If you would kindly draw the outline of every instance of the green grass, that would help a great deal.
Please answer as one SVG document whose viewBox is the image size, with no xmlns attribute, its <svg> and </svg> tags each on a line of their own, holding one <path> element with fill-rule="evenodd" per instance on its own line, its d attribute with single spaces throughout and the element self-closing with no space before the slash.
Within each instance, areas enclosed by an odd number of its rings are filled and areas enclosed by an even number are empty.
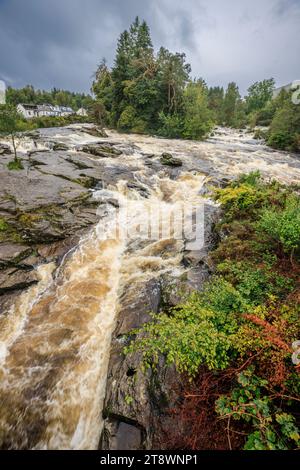
<svg viewBox="0 0 300 470">
<path fill-rule="evenodd" d="M 9 170 L 14 171 L 23 170 L 24 168 L 21 160 L 20 159 L 16 159 L 10 162 L 9 162 L 7 166 Z"/>
</svg>

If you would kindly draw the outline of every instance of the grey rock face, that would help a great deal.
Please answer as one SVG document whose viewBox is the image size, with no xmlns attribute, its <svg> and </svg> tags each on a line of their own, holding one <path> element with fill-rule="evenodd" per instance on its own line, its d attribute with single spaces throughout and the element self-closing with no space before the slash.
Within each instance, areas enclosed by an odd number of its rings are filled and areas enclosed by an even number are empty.
<svg viewBox="0 0 300 470">
<path fill-rule="evenodd" d="M 138 293 L 135 285 L 132 289 L 126 288 L 121 301 L 122 307 L 118 315 L 117 325 L 113 337 L 108 377 L 107 390 L 104 409 L 105 425 L 100 448 L 121 450 L 130 449 L 151 448 L 153 440 L 153 432 L 157 422 L 177 397 L 165 392 L 176 382 L 179 383 L 179 378 L 174 370 L 170 374 L 170 369 L 162 362 L 157 372 L 148 371 L 144 372 L 141 367 L 142 361 L 141 353 L 137 353 L 128 357 L 123 354 L 124 347 L 128 340 L 126 335 L 134 328 L 140 327 L 144 323 L 150 320 L 149 312 L 158 312 L 160 308 L 162 297 L 160 281 L 154 279 L 141 286 Z"/>
</svg>

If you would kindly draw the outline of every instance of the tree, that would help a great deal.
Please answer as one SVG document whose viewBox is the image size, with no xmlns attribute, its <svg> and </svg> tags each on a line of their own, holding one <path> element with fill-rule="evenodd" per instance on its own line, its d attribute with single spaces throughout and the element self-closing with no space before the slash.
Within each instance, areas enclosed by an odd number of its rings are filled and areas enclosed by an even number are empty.
<svg viewBox="0 0 300 470">
<path fill-rule="evenodd" d="M 135 23 L 134 31 L 132 34 L 131 40 L 133 45 L 133 54 L 136 59 L 144 58 L 149 56 L 153 56 L 153 47 L 149 28 L 145 20 L 140 25 L 138 16 Z"/>
<path fill-rule="evenodd" d="M 209 108 L 208 91 L 206 83 L 202 78 L 192 83 L 190 78 L 191 68 L 184 53 L 173 53 L 161 46 L 158 54 L 154 54 L 149 27 L 145 21 L 141 22 L 137 16 L 129 29 L 122 32 L 118 40 L 115 60 L 111 71 L 103 60 L 99 66 L 92 87 L 97 99 L 96 111 L 99 116 L 108 116 L 108 122 L 121 130 L 139 132 L 154 132 L 167 137 L 203 138 L 210 131 L 220 107 L 223 113 L 223 89 L 216 89 L 214 103 L 212 94 Z M 242 113 L 239 107 L 239 115 Z M 239 93 L 235 101 L 239 98 Z"/>
<path fill-rule="evenodd" d="M 131 37 L 126 29 L 120 36 L 118 41 L 115 61 L 114 66 L 112 70 L 112 78 L 114 83 L 113 92 L 113 104 L 112 108 L 113 114 L 113 120 L 115 124 L 116 124 L 120 117 L 120 116 L 126 105 L 125 103 L 124 89 L 126 80 L 130 80 L 130 65 L 132 49 L 131 48 Z"/>
<path fill-rule="evenodd" d="M 224 99 L 223 104 L 222 116 L 224 124 L 231 127 L 234 127 L 236 123 L 236 116 L 237 106 L 241 99 L 238 87 L 234 81 L 228 84 Z"/>
<path fill-rule="evenodd" d="M 15 107 L 10 105 L 2 105 L 0 108 L 0 133 L 5 136 L 9 136 L 12 142 L 13 149 L 14 153 L 14 164 L 10 165 L 11 169 L 22 169 L 22 165 L 20 160 L 17 156 L 17 148 L 16 139 L 20 131 L 24 130 L 24 122 L 22 121 L 22 117 L 17 111 Z"/>
<path fill-rule="evenodd" d="M 163 96 L 163 100 L 167 108 L 162 110 L 171 113 L 177 113 L 182 103 L 184 89 L 188 81 L 191 70 L 190 64 L 186 63 L 186 57 L 184 53 L 172 53 L 161 46 L 158 56 L 158 80 L 160 89 Z"/>
<path fill-rule="evenodd" d="M 222 114 L 224 95 L 224 91 L 223 87 L 210 87 L 208 91 L 208 105 L 209 109 L 213 112 L 214 116 L 214 120 L 220 124 L 222 123 Z"/>
<path fill-rule="evenodd" d="M 50 91 L 39 90 L 30 85 L 24 87 L 19 89 L 14 89 L 11 87 L 7 87 L 6 100 L 7 104 L 16 106 L 20 103 L 37 104 L 48 104 L 72 107 L 75 111 L 82 107 L 87 108 L 93 103 L 92 97 L 83 93 L 76 93 L 65 90 L 54 88 Z"/>
<path fill-rule="evenodd" d="M 212 112 L 208 107 L 207 88 L 205 84 L 202 80 L 197 80 L 199 81 L 190 82 L 184 92 L 184 107 L 185 113 L 183 137 L 190 139 L 201 139 L 205 137 L 213 127 L 213 117 Z"/>
<path fill-rule="evenodd" d="M 270 127 L 268 143 L 273 147 L 285 150 L 291 150 L 299 152 L 300 150 L 300 106 L 293 103 L 289 94 L 287 99 L 284 100 L 281 107 L 278 107 L 272 120 Z"/>
<path fill-rule="evenodd" d="M 94 111 L 101 110 L 101 121 L 105 122 L 109 121 L 109 114 L 112 110 L 113 98 L 113 86 L 114 84 L 112 78 L 111 73 L 107 66 L 105 58 L 103 59 L 99 66 L 98 66 L 92 86 L 92 90 L 96 97 L 97 102 L 94 107 Z"/>
<path fill-rule="evenodd" d="M 275 86 L 275 82 L 273 78 L 269 78 L 259 82 L 255 82 L 252 86 L 249 87 L 248 92 L 248 96 L 246 97 L 247 109 L 248 113 L 249 113 L 263 109 L 269 100 L 271 100 Z"/>
</svg>

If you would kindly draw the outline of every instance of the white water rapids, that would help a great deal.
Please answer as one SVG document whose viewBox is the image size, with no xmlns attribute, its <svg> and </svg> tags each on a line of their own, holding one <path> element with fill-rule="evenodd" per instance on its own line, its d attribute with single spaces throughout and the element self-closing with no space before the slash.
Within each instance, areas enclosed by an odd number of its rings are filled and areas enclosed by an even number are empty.
<svg viewBox="0 0 300 470">
<path fill-rule="evenodd" d="M 118 200 L 119 212 L 130 206 L 130 217 L 126 219 L 135 235 L 129 239 L 114 232 L 114 208 L 101 218 L 98 225 L 82 240 L 76 250 L 68 256 L 56 276 L 54 263 L 38 267 L 40 282 L 22 294 L 10 311 L 0 317 L 0 441 L 4 448 L 59 449 L 97 449 L 102 426 L 102 409 L 105 391 L 111 337 L 119 307 L 119 299 L 126 285 L 135 284 L 138 292 L 139 284 L 169 271 L 178 276 L 183 273 L 182 252 L 185 241 L 172 238 L 141 240 L 135 228 L 144 223 L 145 216 L 154 205 L 159 206 L 163 219 L 168 219 L 176 204 L 187 203 L 199 206 L 203 200 L 199 192 L 205 181 L 211 176 L 210 171 L 218 170 L 219 175 L 232 175 L 257 169 L 284 182 L 300 182 L 300 169 L 297 158 L 284 153 L 271 152 L 262 145 L 250 139 L 248 135 L 222 131 L 213 138 L 205 143 L 169 140 L 135 135 L 124 136 L 111 131 L 110 138 L 119 143 L 135 143 L 138 147 L 132 155 L 107 160 L 108 165 L 118 165 L 118 161 L 135 169 L 136 180 L 147 189 L 147 197 L 141 196 L 137 190 L 127 188 L 127 182 L 122 180 L 116 185 L 94 193 L 99 200 L 107 198 Z M 146 158 L 143 153 L 153 153 L 158 156 L 162 151 L 169 151 L 189 163 L 189 169 L 183 168 L 179 175 L 172 179 L 163 172 L 149 176 L 145 164 Z M 81 140 L 74 130 L 73 140 L 76 144 Z M 205 171 L 200 171 L 206 161 Z"/>
</svg>

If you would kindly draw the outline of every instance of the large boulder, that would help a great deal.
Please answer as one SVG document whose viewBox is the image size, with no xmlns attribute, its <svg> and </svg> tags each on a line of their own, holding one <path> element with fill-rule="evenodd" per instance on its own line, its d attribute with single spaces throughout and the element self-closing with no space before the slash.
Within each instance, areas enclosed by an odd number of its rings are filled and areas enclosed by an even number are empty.
<svg viewBox="0 0 300 470">
<path fill-rule="evenodd" d="M 93 125 L 85 126 L 84 124 L 82 127 L 83 132 L 85 132 L 85 133 L 95 137 L 100 137 L 104 138 L 108 137 L 107 134 L 103 128 L 99 126 Z"/>
<path fill-rule="evenodd" d="M 12 151 L 9 145 L 1 143 L 0 144 L 0 155 L 8 155 L 12 154 Z"/>
<path fill-rule="evenodd" d="M 67 145 L 63 143 L 59 142 L 61 143 L 54 143 L 53 147 L 51 148 L 55 151 L 67 151 L 69 149 Z"/>
<path fill-rule="evenodd" d="M 160 158 L 161 165 L 162 164 L 167 166 L 178 167 L 182 166 L 183 163 L 182 160 L 176 157 L 169 153 L 163 153 Z"/>
<path fill-rule="evenodd" d="M 122 153 L 121 151 L 117 149 L 112 146 L 100 144 L 91 144 L 89 145 L 84 145 L 81 149 L 82 152 L 88 153 L 92 155 L 101 157 L 106 158 L 112 158 L 120 156 Z"/>
</svg>

